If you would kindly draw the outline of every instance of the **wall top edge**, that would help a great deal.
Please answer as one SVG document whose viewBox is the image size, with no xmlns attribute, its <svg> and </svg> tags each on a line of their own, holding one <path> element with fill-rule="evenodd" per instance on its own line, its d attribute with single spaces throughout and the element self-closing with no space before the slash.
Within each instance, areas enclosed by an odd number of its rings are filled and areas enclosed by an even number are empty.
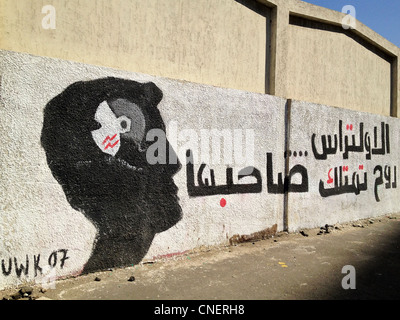
<svg viewBox="0 0 400 320">
<path fill-rule="evenodd" d="M 82 71 L 96 69 L 100 70 L 102 75 L 107 74 L 116 74 L 120 77 L 134 78 L 136 77 L 144 82 L 149 81 L 165 81 L 178 84 L 194 86 L 201 90 L 205 90 L 208 88 L 212 88 L 215 90 L 221 90 L 225 92 L 240 92 L 250 96 L 260 96 L 271 97 L 268 99 L 275 99 L 278 101 L 285 102 L 290 100 L 294 104 L 308 104 L 319 105 L 323 107 L 334 108 L 340 109 L 344 112 L 367 114 L 397 119 L 396 117 L 391 117 L 372 113 L 364 111 L 357 111 L 337 106 L 329 105 L 325 105 L 310 101 L 306 101 L 288 98 L 279 96 L 228 88 L 219 87 L 211 85 L 164 77 L 156 76 L 119 69 L 116 69 L 99 65 L 95 65 L 57 58 L 34 55 L 30 53 L 12 51 L 0 49 L 0 79 L 3 74 L 13 68 L 20 68 L 19 64 L 41 63 L 48 66 L 52 64 L 62 63 L 74 66 Z M 0 89 L 5 89 L 0 86 Z"/>
<path fill-rule="evenodd" d="M 307 18 L 309 19 L 334 25 L 341 25 L 343 19 L 346 15 L 344 13 L 323 7 L 299 0 L 256 0 L 259 2 L 270 7 L 277 7 L 279 10 L 286 11 L 287 15 L 295 15 Z M 398 57 L 400 54 L 400 48 L 358 20 L 356 18 L 356 29 L 352 29 L 353 32 L 369 41 L 383 50 L 394 56 Z M 285 21 L 288 23 L 288 19 Z"/>
<path fill-rule="evenodd" d="M 21 68 L 19 64 L 23 65 L 41 63 L 51 72 L 51 65 L 64 64 L 80 70 L 83 74 L 87 69 L 91 75 L 93 70 L 97 70 L 100 77 L 106 77 L 108 73 L 112 77 L 130 78 L 134 79 L 135 78 L 142 82 L 166 82 L 173 83 L 174 86 L 186 85 L 197 88 L 200 90 L 212 89 L 217 91 L 220 90 L 226 92 L 233 92 L 248 96 L 261 97 L 270 97 L 268 98 L 279 100 L 283 103 L 287 100 L 285 97 L 238 89 L 197 82 L 188 81 L 183 79 L 173 78 L 143 73 L 127 70 L 100 65 L 86 63 L 54 57 L 37 55 L 31 53 L 1 49 L 0 50 L 0 80 L 3 73 L 12 68 Z M 81 79 L 85 79 L 84 75 Z M 0 84 L 0 91 L 2 88 Z"/>
</svg>

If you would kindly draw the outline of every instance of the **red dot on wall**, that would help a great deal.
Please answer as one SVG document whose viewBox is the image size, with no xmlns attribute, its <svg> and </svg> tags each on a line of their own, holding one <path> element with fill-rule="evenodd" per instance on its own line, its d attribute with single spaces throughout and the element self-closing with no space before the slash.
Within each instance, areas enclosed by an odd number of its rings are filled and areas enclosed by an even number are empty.
<svg viewBox="0 0 400 320">
<path fill-rule="evenodd" d="M 226 201 L 223 197 L 220 201 L 220 203 L 221 207 L 225 207 L 226 203 Z"/>
</svg>

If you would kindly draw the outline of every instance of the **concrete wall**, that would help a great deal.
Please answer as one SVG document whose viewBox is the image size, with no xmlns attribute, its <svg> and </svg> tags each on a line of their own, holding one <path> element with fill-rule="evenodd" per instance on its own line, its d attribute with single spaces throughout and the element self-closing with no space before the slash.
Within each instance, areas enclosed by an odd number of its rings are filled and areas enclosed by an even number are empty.
<svg viewBox="0 0 400 320">
<path fill-rule="evenodd" d="M 249 234 L 273 227 L 275 231 L 283 229 L 282 214 L 283 206 L 282 195 L 266 196 L 266 152 L 272 150 L 283 155 L 285 100 L 276 97 L 171 80 L 99 67 L 5 51 L 1 51 L 0 60 L 1 90 L 0 127 L 3 137 L 0 166 L 1 181 L 0 190 L 1 261 L 4 265 L 0 278 L 0 288 L 26 280 L 39 282 L 49 280 L 49 272 L 58 277 L 115 266 L 137 264 L 144 258 L 177 253 L 200 246 L 227 243 L 236 234 Z M 155 153 L 154 142 L 140 143 L 151 129 L 166 130 L 169 144 L 178 156 L 180 167 L 175 163 L 149 165 L 146 152 L 137 151 L 149 149 L 150 155 Z M 186 150 L 192 150 L 194 179 L 193 191 L 189 192 L 190 169 L 186 165 Z M 236 187 L 228 187 L 227 174 L 232 167 L 232 184 L 242 183 Z M 131 121 L 132 130 L 127 132 L 121 128 L 123 121 Z M 257 168 L 253 173 L 240 171 L 249 166 Z M 199 180 L 198 173 L 203 162 L 207 165 Z M 283 167 L 284 159 L 276 159 L 275 167 Z M 225 151 L 229 149 L 229 138 L 233 146 L 231 158 Z M 198 186 L 208 178 L 210 187 Z M 163 153 L 161 144 L 158 155 L 161 162 Z M 126 97 L 136 105 L 125 102 Z M 28 267 L 21 271 L 21 264 Z M 239 181 L 238 174 L 245 175 Z M 103 79 L 112 76 L 118 79 Z M 49 265 L 55 268 L 44 270 Z M 211 179 L 212 169 L 215 183 Z"/>
<path fill-rule="evenodd" d="M 304 227 L 312 227 L 349 221 L 391 213 L 398 212 L 400 205 L 400 189 L 398 185 L 400 157 L 399 150 L 399 121 L 395 118 L 350 111 L 338 108 L 298 101 L 293 101 L 291 105 L 291 115 L 289 145 L 291 156 L 289 160 L 289 169 L 298 164 L 305 166 L 308 174 L 309 192 L 305 193 L 289 193 L 288 218 L 289 229 L 294 230 Z M 299 151 L 303 151 L 303 156 L 299 156 Z M 304 157 L 305 150 L 309 156 Z M 296 150 L 297 156 L 293 155 Z"/>
<path fill-rule="evenodd" d="M 385 115 L 398 116 L 398 106 L 400 106 L 398 61 L 400 54 L 399 48 L 357 20 L 355 29 L 343 30 L 342 23 L 348 21 L 343 13 L 321 7 L 297 0 L 258 0 L 272 9 L 272 28 L 271 41 L 270 88 L 269 93 L 277 96 L 326 104 L 343 108 Z M 297 19 L 302 19 L 303 23 L 293 23 Z"/>
<path fill-rule="evenodd" d="M 106 268 L 136 264 L 143 260 L 181 253 L 196 247 L 236 242 L 253 237 L 265 237 L 285 229 L 294 230 L 396 212 L 400 200 L 397 184 L 399 173 L 399 119 L 296 101 L 290 102 L 274 96 L 202 85 L 101 67 L 7 51 L 0 51 L 0 129 L 3 139 L 0 148 L 0 289 L 26 281 L 45 282 L 55 278 L 80 274 Z"/>
<path fill-rule="evenodd" d="M 358 111 L 367 111 L 390 116 L 391 94 L 391 60 L 381 56 L 361 44 L 344 32 L 340 32 L 341 27 L 334 28 L 318 29 L 318 27 L 323 28 L 323 24 L 311 23 L 304 20 L 297 19 L 301 24 L 289 24 L 289 39 L 288 54 L 290 58 L 287 65 L 288 79 L 288 90 L 295 99 L 323 104 L 328 104 Z"/>
<path fill-rule="evenodd" d="M 114 1 L 102 0 L 90 1 L 68 0 L 43 1 L 17 0 L 5 0 L 0 2 L 0 19 L 1 23 L 0 44 L 1 49 L 17 51 L 99 65 L 148 74 L 232 88 L 265 93 L 265 74 L 266 18 L 235 1 L 227 0 L 214 1 L 206 0 L 187 1 L 183 0 L 122 0 Z M 56 21 L 55 29 L 43 29 L 42 21 L 47 15 L 42 13 L 42 8 L 50 3 L 55 9 Z"/>
<path fill-rule="evenodd" d="M 124 0 L 114 1 L 100 0 L 92 1 L 66 0 L 40 1 L 18 0 L 2 0 L 0 6 L 0 49 L 10 50 L 110 67 L 153 75 L 260 93 L 267 93 L 281 97 L 302 100 L 384 115 L 397 116 L 400 103 L 398 62 L 400 49 L 357 20 L 356 28 L 345 32 L 341 25 L 345 14 L 296 0 L 195 0 Z M 42 8 L 50 3 L 55 10 L 55 29 L 44 29 L 42 23 L 48 23 L 49 10 L 42 13 Z M 307 27 L 291 24 L 292 17 L 300 17 L 306 21 Z"/>
</svg>

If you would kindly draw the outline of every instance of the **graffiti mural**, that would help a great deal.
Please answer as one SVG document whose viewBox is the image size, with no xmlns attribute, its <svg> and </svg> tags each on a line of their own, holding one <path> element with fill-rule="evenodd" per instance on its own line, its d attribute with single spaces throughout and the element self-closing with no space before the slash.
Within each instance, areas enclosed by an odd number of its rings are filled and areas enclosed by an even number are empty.
<svg viewBox="0 0 400 320">
<path fill-rule="evenodd" d="M 360 122 L 358 125 L 347 124 L 344 131 L 343 121 L 339 119 L 338 134 L 328 135 L 320 135 L 321 147 L 316 147 L 316 133 L 312 135 L 311 142 L 312 150 L 316 160 L 326 160 L 329 155 L 341 154 L 344 160 L 349 159 L 349 153 L 359 153 L 365 156 L 365 161 L 371 161 L 372 155 L 377 156 L 390 155 L 390 125 L 382 121 L 379 126 L 373 126 L 373 134 L 364 129 L 364 123 Z M 326 187 L 325 181 L 321 179 L 319 183 L 319 192 L 322 197 L 328 197 L 348 193 L 360 194 L 360 192 L 368 190 L 368 173 L 364 167 L 364 162 L 353 167 L 357 168 L 350 174 L 348 165 L 337 166 L 330 168 L 327 174 Z M 374 166 L 373 173 L 374 175 L 379 172 L 374 181 L 374 194 L 376 202 L 380 202 L 380 198 L 378 192 L 378 186 L 384 184 L 386 189 L 397 188 L 397 165 L 392 166 L 388 165 L 383 166 L 378 164 Z M 358 128 L 358 143 L 356 143 L 356 135 L 352 132 Z M 348 141 L 351 135 L 351 143 Z M 362 182 L 360 182 L 360 176 L 362 176 Z M 323 152 L 318 152 L 319 148 Z M 385 180 L 383 180 L 383 172 Z"/>
<path fill-rule="evenodd" d="M 396 213 L 400 205 L 400 152 L 399 119 L 278 97 L 175 80 L 11 52 L 3 53 L 0 93 L 0 125 L 4 138 L 0 150 L 0 288 L 30 282 L 49 284 L 56 279 L 119 267 L 136 265 L 146 258 L 153 261 L 216 245 L 225 245 L 264 239 L 284 230 L 288 232 Z"/>
<path fill-rule="evenodd" d="M 164 93 L 153 83 L 139 83 L 134 81 L 110 77 L 72 84 L 48 103 L 44 110 L 44 119 L 41 137 L 41 142 L 46 154 L 47 163 L 54 177 L 61 186 L 70 205 L 75 209 L 83 213 L 97 228 L 97 236 L 91 257 L 84 267 L 84 273 L 111 267 L 131 265 L 140 262 L 147 252 L 155 235 L 172 227 L 182 218 L 182 210 L 179 204 L 177 193 L 178 189 L 173 180 L 173 176 L 182 168 L 180 162 L 169 164 L 156 163 L 150 166 L 146 158 L 146 153 L 149 143 L 145 138 L 148 131 L 154 129 L 165 130 L 165 125 L 157 106 L 162 99 Z M 170 154 L 175 152 L 166 140 L 167 149 Z"/>
<path fill-rule="evenodd" d="M 40 254 L 36 254 L 31 257 L 27 253 L 23 259 L 19 259 L 16 257 L 1 258 L 1 269 L 3 276 L 7 276 L 14 275 L 21 279 L 21 275 L 36 277 L 40 275 L 46 274 L 46 270 L 52 269 L 56 267 L 63 269 L 66 260 L 69 259 L 68 253 L 68 249 L 58 249 L 60 250 L 55 250 L 50 254 L 47 257 Z"/>
</svg>

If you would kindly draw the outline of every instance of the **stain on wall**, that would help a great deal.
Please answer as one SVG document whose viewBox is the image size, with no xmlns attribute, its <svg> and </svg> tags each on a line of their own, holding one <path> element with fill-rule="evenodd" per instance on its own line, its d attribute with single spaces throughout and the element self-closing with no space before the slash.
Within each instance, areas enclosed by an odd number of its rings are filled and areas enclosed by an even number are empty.
<svg viewBox="0 0 400 320">
<path fill-rule="evenodd" d="M 152 129 L 165 130 L 165 125 L 157 107 L 163 96 L 162 91 L 153 83 L 140 83 L 133 81 L 110 77 L 90 81 L 74 83 L 50 101 L 45 107 L 41 143 L 45 151 L 48 165 L 54 177 L 62 187 L 68 201 L 73 208 L 83 213 L 96 227 L 98 232 L 93 251 L 89 260 L 84 267 L 84 272 L 139 263 L 147 252 L 155 235 L 168 229 L 182 219 L 182 212 L 177 195 L 177 188 L 172 178 L 181 168 L 180 162 L 150 165 L 145 157 L 148 144 L 145 139 L 146 133 Z M 175 151 L 171 148 L 167 145 L 169 152 Z"/>
</svg>

